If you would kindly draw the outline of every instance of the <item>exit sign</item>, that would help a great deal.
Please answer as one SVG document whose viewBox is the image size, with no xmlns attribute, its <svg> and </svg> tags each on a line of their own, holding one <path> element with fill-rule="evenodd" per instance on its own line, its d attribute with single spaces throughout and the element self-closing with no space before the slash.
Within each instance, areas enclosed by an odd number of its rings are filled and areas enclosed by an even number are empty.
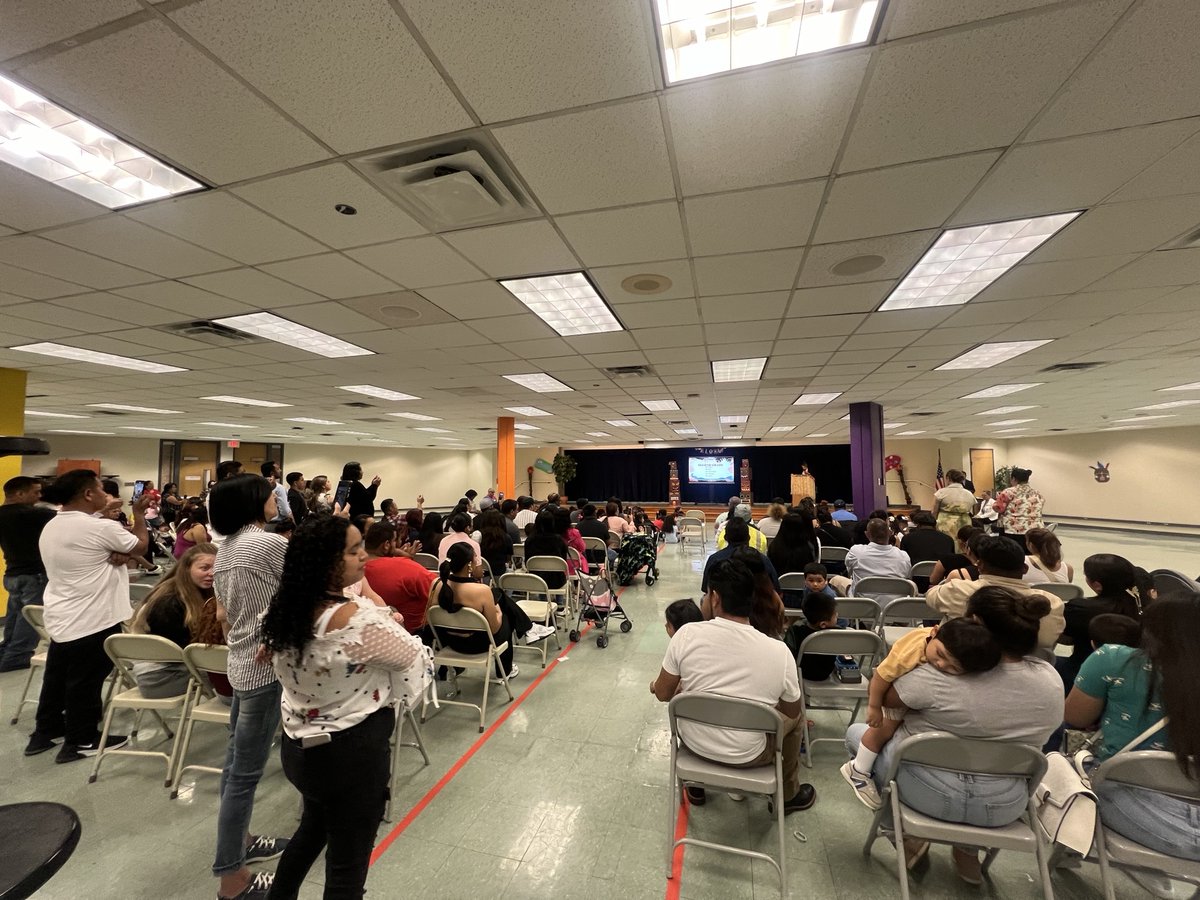
<svg viewBox="0 0 1200 900">
<path fill-rule="evenodd" d="M 240 447 L 240 440 L 231 440 L 227 442 L 227 447 L 231 449 L 236 449 Z"/>
</svg>

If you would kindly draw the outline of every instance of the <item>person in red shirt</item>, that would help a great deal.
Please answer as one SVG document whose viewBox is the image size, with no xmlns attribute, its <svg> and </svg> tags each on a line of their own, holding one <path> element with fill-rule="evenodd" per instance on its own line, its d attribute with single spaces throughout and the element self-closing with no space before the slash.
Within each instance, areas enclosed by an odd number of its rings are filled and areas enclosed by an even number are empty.
<svg viewBox="0 0 1200 900">
<path fill-rule="evenodd" d="M 412 634 L 419 635 L 425 624 L 429 592 L 437 576 L 412 558 L 414 551 L 412 545 L 398 543 L 396 529 L 388 523 L 377 523 L 368 529 L 365 540 L 365 547 L 368 558 L 365 568 L 366 582 L 381 596 L 387 605 L 400 613 L 404 619 L 403 625 Z"/>
</svg>

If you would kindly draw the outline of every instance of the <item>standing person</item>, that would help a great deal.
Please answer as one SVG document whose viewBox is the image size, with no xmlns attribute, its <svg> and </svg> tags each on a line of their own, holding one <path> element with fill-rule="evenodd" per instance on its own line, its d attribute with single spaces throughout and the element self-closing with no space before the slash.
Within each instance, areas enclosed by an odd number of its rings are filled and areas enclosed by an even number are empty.
<svg viewBox="0 0 1200 900">
<path fill-rule="evenodd" d="M 44 491 L 47 501 L 61 505 L 60 513 L 44 525 L 38 544 L 48 577 L 43 597 L 45 627 L 51 640 L 34 730 L 24 753 L 29 757 L 53 748 L 55 737 L 66 736 L 55 763 L 68 763 L 95 755 L 100 751 L 98 725 L 102 712 L 101 691 L 113 664 L 104 651 L 104 639 L 121 631 L 121 623 L 132 616 L 126 559 L 143 554 L 150 543 L 144 513 L 151 500 L 144 494 L 132 503 L 133 521 L 129 531 L 113 520 L 94 515 L 108 508 L 110 500 L 95 472 L 80 468 L 61 475 Z M 106 747 L 122 747 L 129 738 L 110 734 Z"/>
<path fill-rule="evenodd" d="M 286 480 L 288 487 L 286 497 L 294 521 L 296 525 L 302 524 L 310 513 L 304 493 L 307 483 L 302 473 L 298 472 L 287 473 Z"/>
<path fill-rule="evenodd" d="M 375 501 L 378 489 L 381 483 L 381 479 L 378 475 L 374 476 L 369 487 L 362 485 L 363 470 L 361 464 L 355 461 L 344 464 L 341 480 L 351 482 L 348 500 L 349 513 L 351 518 L 361 515 L 375 516 Z"/>
<path fill-rule="evenodd" d="M 180 495 L 177 482 L 168 482 L 162 490 L 161 501 L 161 515 L 164 522 L 173 525 L 185 503 L 184 498 Z"/>
<path fill-rule="evenodd" d="M 5 564 L 3 587 L 9 595 L 4 628 L 4 642 L 0 660 L 0 672 L 28 669 L 39 640 L 37 633 L 21 614 L 21 610 L 27 605 L 42 605 L 47 577 L 38 544 L 44 526 L 56 516 L 53 510 L 35 505 L 41 500 L 42 486 L 39 480 L 26 476 L 17 476 L 4 483 L 4 503 L 0 507 L 0 544 Z"/>
<path fill-rule="evenodd" d="M 280 481 L 280 469 L 276 461 L 268 460 L 262 463 L 260 467 L 262 474 L 269 482 L 276 500 L 277 513 L 275 517 L 269 521 L 276 522 L 293 517 L 288 499 L 288 491 Z"/>
<path fill-rule="evenodd" d="M 280 718 L 281 688 L 271 664 L 258 660 L 259 621 L 279 587 L 289 541 L 278 535 L 264 532 L 265 524 L 277 515 L 276 494 L 267 479 L 245 473 L 217 483 L 209 499 L 212 525 L 227 537 L 218 550 L 214 570 L 214 589 L 220 605 L 217 614 L 228 623 L 228 678 L 234 692 L 230 713 L 230 734 L 221 778 L 216 851 L 212 872 L 220 881 L 218 898 L 264 900 L 274 878 L 271 873 L 252 874 L 247 864 L 279 858 L 287 840 L 249 834 L 256 788 L 263 771 Z"/>
<path fill-rule="evenodd" d="M 972 524 L 972 515 L 976 508 L 977 502 L 974 495 L 964 487 L 965 473 L 957 469 L 950 469 L 946 474 L 948 481 L 946 485 L 934 493 L 933 515 L 936 519 L 937 529 L 953 541 L 959 529 Z"/>
<path fill-rule="evenodd" d="M 360 531 L 343 517 L 320 517 L 295 530 L 287 553 L 280 583 L 263 620 L 262 635 L 279 682 L 285 685 L 282 697 L 284 736 L 280 753 L 285 774 L 304 799 L 301 821 L 280 860 L 270 895 L 277 900 L 294 900 L 317 857 L 325 850 L 325 898 L 362 897 L 374 841 L 386 805 L 390 775 L 389 741 L 395 727 L 391 673 L 407 670 L 424 653 L 423 644 L 395 621 L 391 610 L 360 597 L 347 597 L 344 591 L 362 580 L 367 559 Z"/>
<path fill-rule="evenodd" d="M 1000 513 L 999 531 L 1016 542 L 1027 552 L 1027 548 L 1025 535 L 1034 528 L 1043 528 L 1042 510 L 1044 505 L 1044 497 L 1029 485 L 1029 480 L 1032 474 L 1031 470 L 1017 467 L 1011 469 L 1012 486 L 1000 492 L 994 507 Z"/>
<path fill-rule="evenodd" d="M 328 476 L 318 475 L 311 480 L 308 487 L 305 491 L 306 508 L 310 514 L 324 514 L 332 512 L 332 504 L 333 498 L 330 492 L 330 482 Z"/>
</svg>

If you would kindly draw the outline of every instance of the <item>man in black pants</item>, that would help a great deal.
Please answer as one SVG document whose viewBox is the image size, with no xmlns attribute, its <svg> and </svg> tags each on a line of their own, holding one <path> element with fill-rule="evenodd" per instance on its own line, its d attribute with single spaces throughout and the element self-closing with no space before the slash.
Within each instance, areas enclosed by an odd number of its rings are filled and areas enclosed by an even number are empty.
<svg viewBox="0 0 1200 900">
<path fill-rule="evenodd" d="M 42 529 L 56 515 L 52 509 L 36 505 L 41 497 L 42 484 L 36 478 L 17 476 L 4 483 L 4 502 L 0 509 L 0 548 L 3 552 L 5 566 L 3 585 L 9 596 L 4 628 L 4 643 L 0 655 L 0 672 L 29 668 L 39 640 L 37 633 L 21 613 L 24 606 L 41 605 L 47 578 L 38 547 L 38 542 Z"/>
<path fill-rule="evenodd" d="M 111 502 L 95 472 L 79 469 L 63 474 L 43 492 L 47 501 L 63 504 L 60 513 L 44 527 L 39 544 L 48 579 L 44 595 L 44 623 L 51 640 L 37 714 L 36 726 L 24 753 L 29 757 L 53 748 L 57 737 L 66 736 L 55 762 L 64 764 L 95 755 L 100 751 L 98 725 L 102 712 L 101 687 L 113 667 L 103 648 L 106 637 L 120 632 L 120 624 L 131 616 L 127 559 L 145 554 L 149 541 L 144 512 L 152 499 L 145 493 L 133 503 L 132 533 L 110 518 L 97 517 Z M 124 746 L 128 737 L 110 734 L 107 747 Z"/>
</svg>

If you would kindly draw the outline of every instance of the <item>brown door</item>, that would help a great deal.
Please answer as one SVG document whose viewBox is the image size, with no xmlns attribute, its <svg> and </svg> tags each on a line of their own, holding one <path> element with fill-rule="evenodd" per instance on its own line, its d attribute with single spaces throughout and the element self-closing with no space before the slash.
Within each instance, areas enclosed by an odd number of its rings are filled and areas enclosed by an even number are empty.
<svg viewBox="0 0 1200 900">
<path fill-rule="evenodd" d="M 215 479 L 220 450 L 220 442 L 198 441 L 181 441 L 179 447 L 180 458 L 178 483 L 181 495 L 188 497 L 198 496 L 205 491 L 209 483 Z"/>
<path fill-rule="evenodd" d="M 976 495 L 980 496 L 984 490 L 993 491 L 995 486 L 995 474 L 994 453 L 993 449 L 979 449 L 971 448 L 970 452 L 970 480 L 974 483 Z"/>
</svg>

